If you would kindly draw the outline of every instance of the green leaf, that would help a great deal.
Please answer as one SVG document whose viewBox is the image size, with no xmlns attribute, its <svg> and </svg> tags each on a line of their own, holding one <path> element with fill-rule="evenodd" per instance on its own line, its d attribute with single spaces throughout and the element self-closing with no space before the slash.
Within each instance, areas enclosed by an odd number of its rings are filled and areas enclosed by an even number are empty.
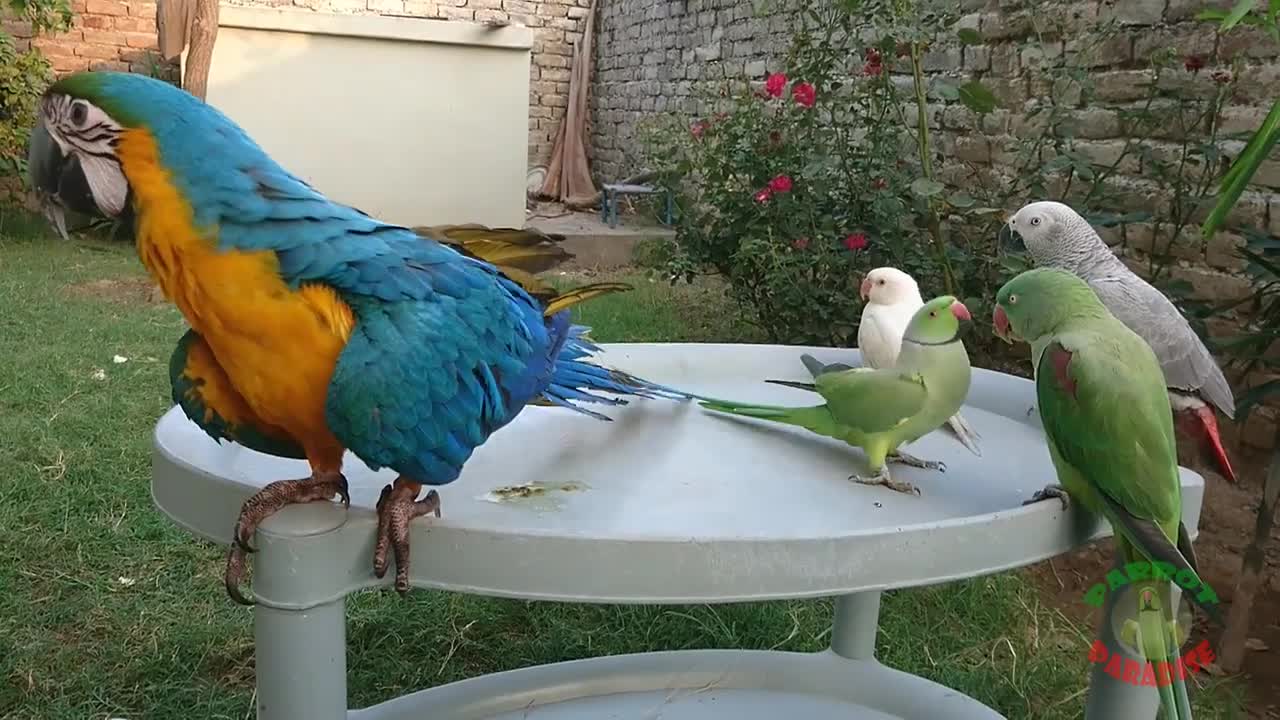
<svg viewBox="0 0 1280 720">
<path fill-rule="evenodd" d="M 976 202 L 973 197 L 966 193 L 961 192 L 953 195 L 948 198 L 947 201 L 951 206 L 958 208 L 968 208 L 973 206 Z"/>
<path fill-rule="evenodd" d="M 1258 0 L 1239 0 L 1236 4 L 1223 20 L 1219 30 L 1224 33 L 1228 31 L 1232 28 L 1251 11 Z"/>
<path fill-rule="evenodd" d="M 1202 232 L 1205 237 L 1211 237 L 1222 225 L 1257 170 L 1280 139 L 1280 99 L 1277 99 L 1261 126 L 1235 160 L 1222 180 L 1217 203 L 1202 226 Z"/>
<path fill-rule="evenodd" d="M 979 32 L 972 28 L 962 28 L 957 31 L 957 36 L 964 45 L 982 45 L 982 38 Z"/>
<path fill-rule="evenodd" d="M 957 88 L 962 103 L 971 110 L 980 114 L 985 114 L 990 112 L 998 106 L 998 101 L 994 94 L 978 80 L 973 80 Z"/>
<path fill-rule="evenodd" d="M 910 188 L 912 192 L 921 197 L 927 198 L 935 196 L 942 192 L 946 187 L 942 184 L 928 178 L 919 178 L 910 184 Z"/>
</svg>

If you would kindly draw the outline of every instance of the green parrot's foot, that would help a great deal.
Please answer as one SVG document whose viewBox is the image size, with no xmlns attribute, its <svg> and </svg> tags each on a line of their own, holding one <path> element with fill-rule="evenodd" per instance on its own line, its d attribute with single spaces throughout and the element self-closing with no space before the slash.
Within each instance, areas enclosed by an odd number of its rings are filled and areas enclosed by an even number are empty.
<svg viewBox="0 0 1280 720">
<path fill-rule="evenodd" d="M 1070 507 L 1070 498 L 1067 492 L 1062 486 L 1054 484 L 1050 484 L 1043 489 L 1035 493 L 1032 498 L 1023 502 L 1022 505 L 1029 505 L 1049 499 L 1056 498 L 1060 501 L 1064 511 Z"/>
<path fill-rule="evenodd" d="M 886 459 L 889 462 L 893 462 L 917 468 L 942 472 L 946 472 L 946 464 L 940 461 L 930 461 L 921 459 L 903 452 L 895 452 L 888 455 Z"/>
<path fill-rule="evenodd" d="M 244 502 L 233 531 L 233 541 L 226 561 L 224 581 L 229 596 L 238 604 L 253 605 L 252 601 L 246 600 L 239 590 L 239 582 L 244 573 L 246 555 L 255 551 L 248 543 L 261 522 L 287 505 L 308 502 L 330 500 L 336 495 L 341 497 L 344 508 L 349 507 L 350 503 L 347 480 L 341 472 L 315 472 L 311 477 L 270 483 Z"/>
<path fill-rule="evenodd" d="M 379 521 L 374 554 L 374 574 L 381 579 L 387 571 L 387 552 L 389 545 L 394 553 L 396 565 L 395 589 L 403 596 L 409 589 L 408 577 L 410 562 L 409 528 L 411 521 L 426 514 L 434 514 L 437 518 L 441 516 L 441 504 L 438 492 L 432 490 L 421 500 L 416 499 L 423 486 L 419 483 L 400 477 L 394 483 L 384 487 L 376 507 Z"/>
<path fill-rule="evenodd" d="M 882 485 L 900 493 L 920 495 L 921 491 L 910 483 L 893 480 L 887 466 L 882 466 L 879 472 L 873 476 L 850 475 L 849 479 L 861 484 L 874 485 Z"/>
</svg>

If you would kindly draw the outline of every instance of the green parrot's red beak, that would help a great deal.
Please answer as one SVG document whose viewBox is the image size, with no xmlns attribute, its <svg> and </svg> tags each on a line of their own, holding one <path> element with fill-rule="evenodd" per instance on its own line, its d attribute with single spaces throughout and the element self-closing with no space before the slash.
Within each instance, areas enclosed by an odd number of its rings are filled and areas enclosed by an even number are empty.
<svg viewBox="0 0 1280 720">
<path fill-rule="evenodd" d="M 959 321 L 971 321 L 971 314 L 964 304 L 957 300 L 949 307 L 952 313 Z"/>
<path fill-rule="evenodd" d="M 994 334 L 1008 344 L 1013 344 L 1013 335 L 1008 317 L 1003 307 L 999 305 L 996 305 L 993 315 Z"/>
</svg>

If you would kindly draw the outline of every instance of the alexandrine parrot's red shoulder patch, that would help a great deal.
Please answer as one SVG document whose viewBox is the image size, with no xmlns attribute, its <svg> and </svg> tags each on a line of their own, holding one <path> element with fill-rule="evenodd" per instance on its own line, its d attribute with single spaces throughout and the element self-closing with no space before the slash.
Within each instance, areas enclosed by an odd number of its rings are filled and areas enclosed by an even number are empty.
<svg viewBox="0 0 1280 720">
<path fill-rule="evenodd" d="M 1076 399 L 1077 384 L 1071 375 L 1071 364 L 1074 357 L 1073 353 L 1055 341 L 1046 348 L 1045 353 L 1050 364 L 1056 381 L 1059 387 L 1073 399 Z"/>
</svg>

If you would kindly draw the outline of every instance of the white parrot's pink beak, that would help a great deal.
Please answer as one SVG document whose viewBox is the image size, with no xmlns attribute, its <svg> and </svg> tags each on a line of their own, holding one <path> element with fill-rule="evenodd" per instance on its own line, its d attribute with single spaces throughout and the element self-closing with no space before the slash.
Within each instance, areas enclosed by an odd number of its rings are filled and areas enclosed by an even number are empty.
<svg viewBox="0 0 1280 720">
<path fill-rule="evenodd" d="M 860 296 L 864 302 L 868 300 L 872 285 L 871 281 L 869 277 L 865 277 L 862 281 L 860 287 Z"/>
</svg>

